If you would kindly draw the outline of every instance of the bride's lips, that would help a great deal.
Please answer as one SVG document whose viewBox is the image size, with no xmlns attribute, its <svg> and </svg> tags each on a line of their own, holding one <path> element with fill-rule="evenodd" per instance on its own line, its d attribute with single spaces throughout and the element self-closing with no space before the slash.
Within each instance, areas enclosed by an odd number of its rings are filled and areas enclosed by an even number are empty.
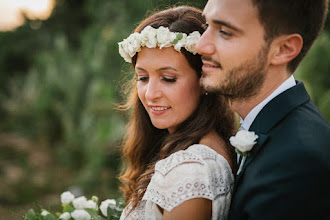
<svg viewBox="0 0 330 220">
<path fill-rule="evenodd" d="M 204 60 L 202 60 L 203 64 L 202 69 L 203 72 L 209 72 L 220 69 L 220 65 L 214 64 L 213 62 L 209 62 Z"/>
<path fill-rule="evenodd" d="M 163 114 L 169 110 L 170 108 L 171 110 L 171 107 L 165 106 L 157 106 L 149 105 L 149 106 L 151 113 L 156 114 L 154 115 L 159 115 Z"/>
</svg>

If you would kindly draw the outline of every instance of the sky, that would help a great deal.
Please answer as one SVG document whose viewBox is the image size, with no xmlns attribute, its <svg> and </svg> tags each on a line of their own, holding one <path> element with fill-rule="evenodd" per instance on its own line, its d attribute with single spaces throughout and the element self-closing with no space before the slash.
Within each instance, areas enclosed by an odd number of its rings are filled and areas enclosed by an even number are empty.
<svg viewBox="0 0 330 220">
<path fill-rule="evenodd" d="M 22 12 L 26 13 L 27 17 L 32 20 L 38 19 L 43 20 L 47 19 L 51 14 L 54 4 L 54 0 L 0 0 L 0 31 L 6 31 L 13 30 L 23 24 L 24 24 L 25 20 L 23 16 L 22 17 Z"/>
</svg>

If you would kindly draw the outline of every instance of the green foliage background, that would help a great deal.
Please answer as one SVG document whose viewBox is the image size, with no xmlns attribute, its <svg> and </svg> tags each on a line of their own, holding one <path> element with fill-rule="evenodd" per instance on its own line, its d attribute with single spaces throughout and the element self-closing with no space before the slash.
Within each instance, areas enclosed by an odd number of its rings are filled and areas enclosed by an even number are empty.
<svg viewBox="0 0 330 220">
<path fill-rule="evenodd" d="M 115 110 L 116 104 L 122 101 L 120 94 L 123 77 L 128 70 L 118 52 L 117 43 L 130 34 L 134 28 L 148 13 L 177 4 L 187 4 L 201 8 L 206 4 L 206 0 L 195 1 L 154 0 L 57 0 L 52 16 L 47 21 L 35 21 L 29 20 L 22 26 L 14 31 L 0 33 L 0 154 L 0 215 L 6 219 L 19 219 L 30 208 L 41 206 L 52 210 L 58 210 L 59 198 L 60 193 L 69 189 L 79 194 L 90 196 L 94 194 L 103 199 L 120 197 L 117 178 L 121 162 L 120 155 L 120 146 L 128 115 Z M 330 61 L 330 27 L 328 18 L 325 29 L 294 76 L 304 81 L 314 101 L 328 120 L 330 120 Z"/>
</svg>

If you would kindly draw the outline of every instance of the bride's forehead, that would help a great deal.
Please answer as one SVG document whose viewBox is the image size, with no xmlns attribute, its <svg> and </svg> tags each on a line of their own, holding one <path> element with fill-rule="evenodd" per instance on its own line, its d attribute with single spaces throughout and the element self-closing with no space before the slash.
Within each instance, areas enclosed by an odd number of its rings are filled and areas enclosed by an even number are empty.
<svg viewBox="0 0 330 220">
<path fill-rule="evenodd" d="M 182 53 L 178 52 L 172 47 L 168 47 L 160 49 L 161 48 L 149 48 L 145 47 L 141 49 L 141 50 L 137 55 L 137 64 L 150 65 L 166 65 L 170 64 L 179 66 L 187 64 L 187 61 L 185 57 Z"/>
</svg>

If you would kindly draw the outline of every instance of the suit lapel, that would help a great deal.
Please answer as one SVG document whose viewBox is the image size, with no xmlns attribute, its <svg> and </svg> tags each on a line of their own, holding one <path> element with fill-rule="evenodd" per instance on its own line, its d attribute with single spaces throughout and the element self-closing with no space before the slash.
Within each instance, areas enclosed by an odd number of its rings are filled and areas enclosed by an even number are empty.
<svg viewBox="0 0 330 220">
<path fill-rule="evenodd" d="M 249 156 L 247 157 L 242 169 L 240 173 L 236 178 L 236 182 L 238 183 L 244 172 L 244 171 L 249 164 L 250 164 L 253 159 L 257 154 L 258 152 L 266 142 L 268 138 L 268 136 L 269 135 L 265 134 L 256 133 L 257 136 L 258 134 L 258 139 L 256 144 L 251 151 Z"/>
<path fill-rule="evenodd" d="M 251 126 L 249 130 L 255 132 L 258 136 L 257 144 L 253 148 L 250 153 L 245 162 L 240 173 L 237 177 L 235 186 L 238 185 L 246 169 L 266 143 L 269 138 L 269 133 L 273 127 L 295 108 L 305 103 L 310 100 L 309 96 L 302 82 L 296 81 L 297 85 L 287 90 L 276 97 L 267 104 L 260 112 L 255 119 Z"/>
</svg>

